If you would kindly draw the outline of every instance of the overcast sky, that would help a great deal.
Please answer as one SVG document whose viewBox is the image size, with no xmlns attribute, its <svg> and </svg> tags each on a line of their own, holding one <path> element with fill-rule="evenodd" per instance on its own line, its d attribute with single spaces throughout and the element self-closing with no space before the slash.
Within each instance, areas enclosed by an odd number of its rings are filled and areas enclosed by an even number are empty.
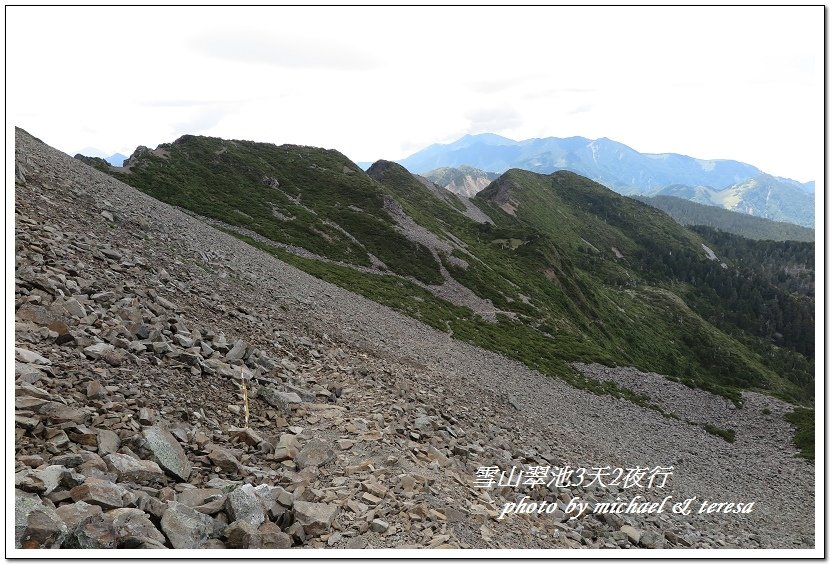
<svg viewBox="0 0 830 564">
<path fill-rule="evenodd" d="M 748 7 L 742 8 L 270 8 L 6 7 L 7 126 L 19 126 L 70 155 L 88 146 L 129 155 L 138 144 L 154 147 L 186 133 L 337 148 L 355 161 L 402 158 L 432 143 L 448 143 L 467 133 L 492 132 L 516 139 L 552 136 L 610 137 L 642 152 L 677 152 L 700 158 L 729 158 L 751 163 L 770 173 L 803 181 L 818 179 L 823 172 L 823 7 Z"/>
</svg>

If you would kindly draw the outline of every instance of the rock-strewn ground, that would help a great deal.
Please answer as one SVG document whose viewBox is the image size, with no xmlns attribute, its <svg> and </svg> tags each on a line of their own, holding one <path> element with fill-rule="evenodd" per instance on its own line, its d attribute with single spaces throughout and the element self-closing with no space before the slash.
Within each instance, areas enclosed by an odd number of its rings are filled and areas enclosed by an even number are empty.
<svg viewBox="0 0 830 564">
<path fill-rule="evenodd" d="M 695 547 L 785 548 L 814 546 L 814 466 L 795 457 L 790 428 L 780 419 L 786 404 L 749 394 L 744 410 L 734 410 L 722 399 L 632 370 L 581 365 L 583 372 L 646 392 L 680 417 L 678 421 L 618 399 L 590 395 L 496 355 L 457 341 L 404 316 L 300 272 L 191 217 L 134 190 L 19 132 L 17 137 L 15 317 L 15 543 L 16 547 L 241 548 L 335 547 L 564 548 Z M 561 466 L 674 467 L 666 489 L 570 486 L 474 487 L 477 468 L 495 466 L 502 470 Z M 572 515 L 565 512 L 571 498 L 600 502 L 634 497 L 756 502 L 750 515 Z M 550 514 L 499 516 L 504 505 L 524 497 L 557 505 Z M 731 445 L 682 419 L 736 429 L 737 441 Z M 250 424 L 246 427 L 244 393 L 249 397 Z"/>
</svg>

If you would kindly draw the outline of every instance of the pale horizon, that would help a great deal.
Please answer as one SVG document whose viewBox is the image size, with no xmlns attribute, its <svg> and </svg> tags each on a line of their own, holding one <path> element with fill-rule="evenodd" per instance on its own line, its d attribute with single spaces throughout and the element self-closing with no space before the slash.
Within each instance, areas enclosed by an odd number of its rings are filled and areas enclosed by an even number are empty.
<svg viewBox="0 0 830 564">
<path fill-rule="evenodd" d="M 823 174 L 824 83 L 823 14 L 820 7 L 482 7 L 478 8 L 138 7 L 17 7 L 7 7 L 7 120 L 70 155 L 88 147 L 129 156 L 138 145 L 153 147 L 187 134 L 337 149 L 356 162 L 402 159 L 434 143 L 451 143 L 466 134 L 490 132 L 517 140 L 548 137 L 610 138 L 643 153 L 676 153 L 707 160 L 735 160 L 755 166 L 767 173 L 803 182 L 819 180 Z"/>
</svg>

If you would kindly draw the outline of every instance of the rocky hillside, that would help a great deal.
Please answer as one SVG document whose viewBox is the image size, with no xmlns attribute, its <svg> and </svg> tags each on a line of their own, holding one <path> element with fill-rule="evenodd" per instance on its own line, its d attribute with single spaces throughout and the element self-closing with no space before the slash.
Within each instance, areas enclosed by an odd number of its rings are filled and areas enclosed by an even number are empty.
<svg viewBox="0 0 830 564">
<path fill-rule="evenodd" d="M 438 185 L 454 193 L 468 197 L 472 197 L 480 191 L 487 187 L 492 181 L 498 178 L 498 174 L 481 170 L 469 166 L 463 165 L 456 168 L 452 167 L 444 167 L 423 173 L 424 177 Z"/>
<path fill-rule="evenodd" d="M 575 361 L 631 366 L 668 375 L 740 401 L 736 388 L 770 392 L 810 407 L 813 395 L 810 321 L 815 305 L 768 280 L 755 284 L 718 257 L 718 246 L 675 223 L 665 214 L 621 196 L 584 177 L 563 171 L 544 175 L 511 169 L 472 199 L 453 194 L 391 162 L 379 160 L 365 172 L 337 151 L 187 135 L 153 149 L 139 146 L 122 169 L 91 164 L 154 197 L 195 214 L 252 245 L 319 277 L 418 319 L 457 338 L 503 354 L 547 374 L 596 391 L 640 401 L 632 392 L 584 378 L 568 365 Z M 711 350 L 726 351 L 715 359 Z"/>
<path fill-rule="evenodd" d="M 588 380 L 621 382 L 657 399 L 665 413 L 617 398 L 581 391 L 494 353 L 452 339 L 449 335 L 310 275 L 47 146 L 18 129 L 16 144 L 15 225 L 15 548 L 685 548 L 813 548 L 815 467 L 795 455 L 792 427 L 781 417 L 792 407 L 776 399 L 746 391 L 742 410 L 720 397 L 629 369 L 574 365 Z M 665 488 L 561 484 L 476 487 L 485 467 L 509 471 L 564 467 L 672 467 Z M 636 515 L 567 512 L 570 501 L 611 502 L 638 496 L 658 502 L 666 497 L 755 504 L 746 515 L 711 513 Z M 524 498 L 555 508 L 539 515 L 504 514 L 505 505 Z M 699 421 L 736 431 L 731 443 L 706 431 Z"/>
</svg>

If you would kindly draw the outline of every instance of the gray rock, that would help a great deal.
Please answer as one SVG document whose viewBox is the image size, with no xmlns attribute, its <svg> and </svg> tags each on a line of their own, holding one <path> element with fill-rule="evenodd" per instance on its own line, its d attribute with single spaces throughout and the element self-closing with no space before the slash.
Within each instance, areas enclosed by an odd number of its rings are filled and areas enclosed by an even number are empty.
<svg viewBox="0 0 830 564">
<path fill-rule="evenodd" d="M 414 421 L 413 426 L 415 429 L 421 433 L 427 434 L 432 432 L 434 429 L 432 419 L 428 416 L 424 415 L 419 417 Z"/>
<path fill-rule="evenodd" d="M 89 518 L 96 515 L 102 515 L 103 511 L 101 507 L 97 505 L 92 505 L 83 501 L 79 501 L 74 503 L 61 505 L 55 511 L 70 530 Z"/>
<path fill-rule="evenodd" d="M 54 491 L 61 486 L 68 488 L 72 488 L 83 483 L 85 477 L 61 465 L 50 465 L 43 468 L 38 468 L 32 472 L 31 478 L 38 481 L 42 484 L 42 489 L 38 490 L 44 495 L 47 495 Z"/>
<path fill-rule="evenodd" d="M 284 385 L 286 392 L 295 393 L 304 402 L 314 402 L 316 398 L 315 393 L 306 389 L 296 386 L 289 384 Z"/>
<path fill-rule="evenodd" d="M 86 394 L 89 399 L 104 399 L 108 396 L 106 390 L 102 384 L 98 380 L 93 380 L 88 383 L 86 390 Z"/>
<path fill-rule="evenodd" d="M 121 508 L 107 512 L 103 518 L 111 523 L 115 531 L 120 545 L 121 539 L 132 537 L 143 539 L 149 539 L 163 545 L 166 540 L 165 536 L 157 529 L 144 511 L 134 508 Z"/>
<path fill-rule="evenodd" d="M 266 522 L 259 528 L 258 532 L 262 540 L 262 549 L 290 549 L 293 543 L 291 536 L 284 532 L 275 524 L 271 522 Z"/>
<path fill-rule="evenodd" d="M 50 464 L 64 466 L 68 468 L 75 468 L 86 462 L 85 456 L 75 453 L 68 453 L 51 457 Z"/>
<path fill-rule="evenodd" d="M 332 523 L 338 511 L 338 506 L 322 503 L 316 503 L 298 500 L 293 504 L 295 520 L 300 524 L 307 535 L 314 536 L 318 536 L 329 531 Z"/>
<path fill-rule="evenodd" d="M 159 426 L 152 426 L 144 429 L 143 434 L 146 440 L 145 446 L 151 451 L 154 459 L 163 469 L 185 481 L 189 478 L 192 468 L 192 466 L 181 446 L 172 434 L 166 429 Z"/>
<path fill-rule="evenodd" d="M 295 462 L 300 469 L 312 466 L 320 467 L 333 460 L 336 456 L 334 450 L 326 443 L 318 439 L 313 439 L 306 444 L 299 452 L 295 460 Z"/>
<path fill-rule="evenodd" d="M 15 360 L 26 364 L 47 365 L 51 365 L 51 361 L 38 353 L 23 348 L 15 347 Z"/>
<path fill-rule="evenodd" d="M 135 491 L 136 496 L 135 507 L 157 519 L 160 519 L 163 515 L 167 508 L 167 503 L 155 497 L 151 496 L 146 492 L 139 490 Z"/>
<path fill-rule="evenodd" d="M 45 402 L 38 410 L 39 414 L 57 424 L 71 422 L 78 423 L 82 423 L 86 420 L 87 414 L 83 411 L 58 402 Z"/>
<path fill-rule="evenodd" d="M 257 527 L 245 520 L 238 520 L 233 522 L 224 530 L 223 534 L 226 539 L 226 545 L 228 548 L 251 549 L 255 549 L 262 548 L 262 537 L 259 533 Z"/>
<path fill-rule="evenodd" d="M 86 356 L 94 360 L 104 357 L 106 354 L 111 352 L 115 350 L 114 346 L 107 343 L 100 343 L 91 345 L 84 348 L 83 351 Z"/>
<path fill-rule="evenodd" d="M 116 453 L 121 446 L 121 442 L 119 436 L 114 432 L 108 429 L 99 429 L 97 435 L 97 440 L 98 454 L 102 456 L 113 453 Z"/>
<path fill-rule="evenodd" d="M 181 334 L 176 334 L 173 338 L 176 343 L 180 346 L 184 348 L 190 348 L 194 346 L 194 340 L 189 336 Z"/>
<path fill-rule="evenodd" d="M 73 501 L 84 501 L 90 504 L 98 505 L 105 509 L 111 509 L 123 507 L 123 497 L 126 492 L 124 488 L 106 480 L 91 477 L 87 477 L 83 484 L 75 487 L 70 491 L 70 495 Z"/>
<path fill-rule="evenodd" d="M 225 496 L 224 492 L 220 489 L 216 488 L 190 488 L 176 494 L 176 501 L 194 508 L 209 502 L 218 497 L 224 498 Z"/>
<path fill-rule="evenodd" d="M 25 383 L 32 384 L 38 382 L 46 374 L 34 364 L 22 363 L 15 360 L 15 379 L 19 379 Z"/>
<path fill-rule="evenodd" d="M 265 401 L 272 406 L 287 414 L 291 411 L 290 406 L 293 404 L 303 403 L 301 399 L 296 393 L 279 391 L 270 386 L 258 387 L 257 396 Z"/>
<path fill-rule="evenodd" d="M 68 536 L 64 546 L 67 548 L 88 549 L 112 549 L 117 548 L 117 535 L 112 523 L 102 514 L 92 516 L 84 520 L 75 527 Z"/>
<path fill-rule="evenodd" d="M 624 532 L 632 544 L 637 544 L 640 540 L 641 536 L 641 532 L 633 527 L 629 525 L 624 525 L 620 528 L 620 532 Z"/>
<path fill-rule="evenodd" d="M 640 546 L 647 548 L 663 548 L 663 536 L 660 534 L 650 530 L 646 530 L 641 534 L 639 541 Z"/>
<path fill-rule="evenodd" d="M 86 308 L 75 298 L 71 298 L 64 303 L 64 308 L 68 314 L 76 318 L 83 318 L 87 316 Z"/>
<path fill-rule="evenodd" d="M 29 494 L 15 489 L 15 548 L 59 548 L 68 532 L 68 528 L 54 509 L 45 505 L 36 494 Z"/>
<path fill-rule="evenodd" d="M 375 532 L 381 533 L 385 533 L 389 528 L 389 523 L 383 520 L 379 519 L 374 519 L 370 524 L 370 529 Z"/>
<path fill-rule="evenodd" d="M 169 501 L 167 510 L 161 518 L 160 527 L 174 548 L 196 549 L 204 548 L 214 529 L 214 522 L 209 516 L 202 514 L 183 504 L 175 501 Z"/>
<path fill-rule="evenodd" d="M 163 476 L 163 472 L 157 463 L 147 460 L 140 460 L 124 454 L 109 454 L 103 457 L 109 469 L 115 471 L 118 475 L 118 481 L 142 482 L 147 481 L 160 480 Z"/>
<path fill-rule="evenodd" d="M 261 504 L 254 491 L 254 487 L 249 484 L 245 484 L 228 493 L 225 503 L 225 508 L 231 521 L 245 521 L 256 527 L 262 524 L 265 520 L 265 515 Z"/>
<path fill-rule="evenodd" d="M 244 356 L 248 348 L 247 343 L 243 340 L 239 338 L 234 344 L 230 351 L 224 356 L 228 361 L 241 360 Z"/>
<path fill-rule="evenodd" d="M 219 447 L 215 447 L 209 454 L 209 458 L 213 464 L 220 468 L 223 471 L 227 473 L 236 473 L 240 468 L 240 463 L 234 455 L 229 450 Z"/>
<path fill-rule="evenodd" d="M 361 536 L 351 537 L 347 543 L 346 548 L 349 549 L 363 549 L 367 547 L 368 543 L 365 537 Z"/>
</svg>

